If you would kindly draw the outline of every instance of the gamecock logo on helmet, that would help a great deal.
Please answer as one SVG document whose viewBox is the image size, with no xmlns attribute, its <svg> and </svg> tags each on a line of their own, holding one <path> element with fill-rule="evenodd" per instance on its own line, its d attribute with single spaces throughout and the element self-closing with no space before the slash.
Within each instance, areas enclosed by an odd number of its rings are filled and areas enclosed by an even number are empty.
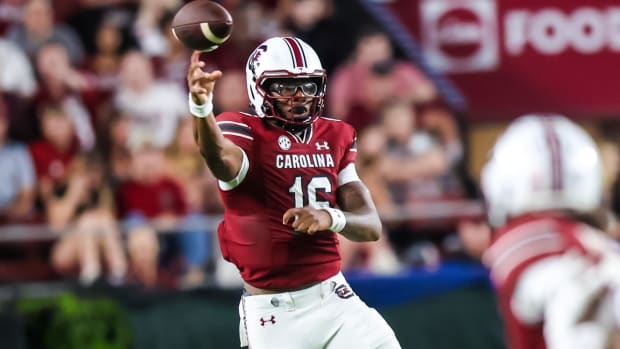
<svg viewBox="0 0 620 349">
<path fill-rule="evenodd" d="M 267 47 L 266 45 L 262 45 L 258 47 L 257 47 L 248 62 L 249 62 L 249 69 L 254 73 L 252 74 L 256 75 L 256 67 L 260 64 L 259 59 L 262 53 L 267 51 Z"/>
</svg>

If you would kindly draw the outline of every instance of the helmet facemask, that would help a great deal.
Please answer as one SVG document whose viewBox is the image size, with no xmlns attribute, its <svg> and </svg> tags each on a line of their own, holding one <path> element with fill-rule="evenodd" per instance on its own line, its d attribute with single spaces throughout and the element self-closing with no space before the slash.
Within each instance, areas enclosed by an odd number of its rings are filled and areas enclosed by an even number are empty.
<svg viewBox="0 0 620 349">
<path fill-rule="evenodd" d="M 265 94 L 262 110 L 266 118 L 276 120 L 277 124 L 284 127 L 298 130 L 312 124 L 322 113 L 324 104 L 325 84 L 325 80 L 324 76 L 317 77 L 309 76 L 300 77 L 296 76 L 294 77 L 273 77 L 265 78 L 259 85 L 260 92 Z M 300 116 L 289 116 L 289 112 L 281 108 L 290 108 L 295 112 L 295 108 L 303 108 L 297 114 L 304 114 Z"/>
</svg>

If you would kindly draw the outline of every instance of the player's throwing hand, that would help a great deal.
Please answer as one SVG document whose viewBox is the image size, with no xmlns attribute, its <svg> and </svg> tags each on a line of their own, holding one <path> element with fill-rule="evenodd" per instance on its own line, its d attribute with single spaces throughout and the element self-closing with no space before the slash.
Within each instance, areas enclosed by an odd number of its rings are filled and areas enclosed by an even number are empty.
<svg viewBox="0 0 620 349">
<path fill-rule="evenodd" d="M 201 52 L 195 50 L 191 56 L 190 65 L 188 70 L 187 79 L 190 93 L 194 102 L 201 105 L 207 103 L 214 89 L 215 81 L 222 77 L 222 73 L 219 69 L 209 73 L 203 70 L 205 63 L 199 59 Z"/>
</svg>

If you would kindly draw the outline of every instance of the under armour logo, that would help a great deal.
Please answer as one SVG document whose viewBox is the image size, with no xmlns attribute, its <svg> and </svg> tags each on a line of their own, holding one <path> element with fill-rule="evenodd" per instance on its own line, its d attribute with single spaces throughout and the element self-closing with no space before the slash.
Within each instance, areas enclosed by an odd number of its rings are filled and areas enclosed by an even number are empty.
<svg viewBox="0 0 620 349">
<path fill-rule="evenodd" d="M 319 150 L 326 150 L 330 149 L 327 141 L 323 141 L 323 143 L 316 142 L 315 145 L 318 151 Z"/>
<path fill-rule="evenodd" d="M 354 293 L 347 285 L 343 284 L 335 288 L 334 292 L 335 292 L 338 297 L 345 299 L 352 297 L 355 295 Z"/>
<path fill-rule="evenodd" d="M 265 327 L 265 323 L 270 322 L 273 324 L 275 324 L 276 323 L 274 314 L 273 316 L 272 314 L 271 317 L 269 319 L 265 319 L 262 317 L 260 318 L 261 326 Z"/>
</svg>

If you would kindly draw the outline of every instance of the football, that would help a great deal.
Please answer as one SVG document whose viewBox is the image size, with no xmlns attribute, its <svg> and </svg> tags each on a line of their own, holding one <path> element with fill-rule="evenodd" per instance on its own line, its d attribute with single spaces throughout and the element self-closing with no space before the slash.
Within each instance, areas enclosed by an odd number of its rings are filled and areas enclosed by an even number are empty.
<svg viewBox="0 0 620 349">
<path fill-rule="evenodd" d="M 194 50 L 206 52 L 212 51 L 217 48 L 229 38 L 232 32 L 233 24 L 233 20 L 231 15 L 226 8 L 216 2 L 208 0 L 193 0 L 182 6 L 176 13 L 172 21 L 171 28 L 174 36 L 187 47 Z"/>
</svg>

